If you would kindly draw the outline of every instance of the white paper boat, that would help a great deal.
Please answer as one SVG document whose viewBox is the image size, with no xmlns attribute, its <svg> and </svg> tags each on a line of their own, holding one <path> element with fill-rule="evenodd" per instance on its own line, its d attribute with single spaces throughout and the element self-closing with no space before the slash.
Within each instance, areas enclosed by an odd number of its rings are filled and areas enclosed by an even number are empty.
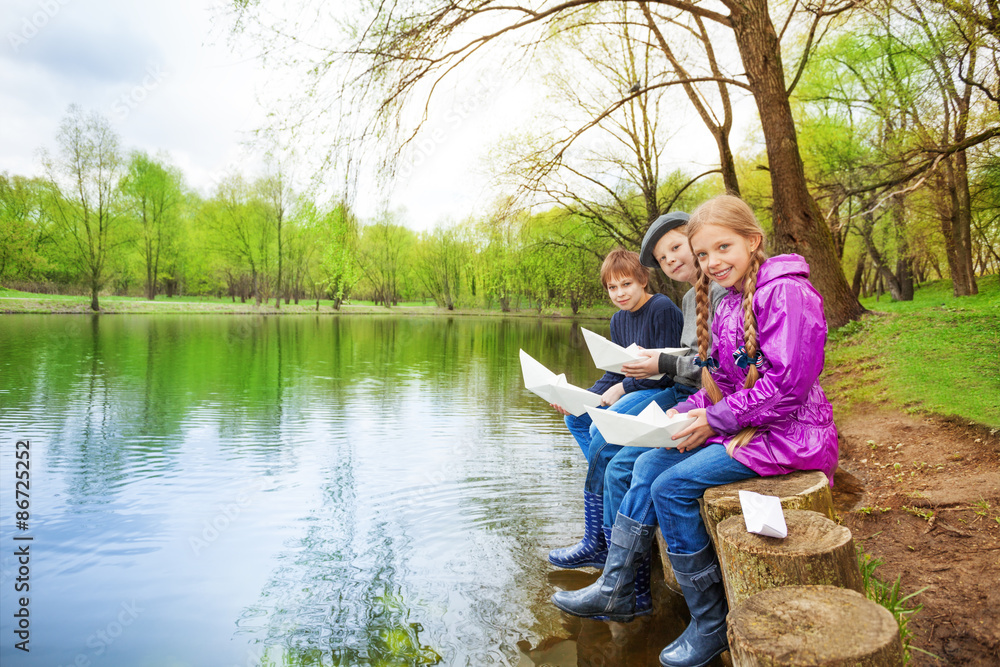
<svg viewBox="0 0 1000 667">
<path fill-rule="evenodd" d="M 617 373 L 621 373 L 621 368 L 623 364 L 635 361 L 645 361 L 647 357 L 639 353 L 639 345 L 633 344 L 625 349 L 602 336 L 582 327 L 583 335 L 596 366 L 600 369 Z M 685 347 L 680 348 L 662 348 L 650 349 L 651 352 L 671 354 L 689 354 L 689 349 Z M 662 373 L 648 377 L 651 379 L 661 379 Z"/>
<path fill-rule="evenodd" d="M 602 396 L 568 383 L 564 374 L 555 374 L 528 354 L 522 349 L 520 353 L 520 359 L 525 388 L 552 404 L 558 405 L 574 416 L 583 415 L 586 407 L 600 405 Z"/>
<path fill-rule="evenodd" d="M 623 446 L 654 447 L 674 448 L 687 439 L 671 440 L 672 436 L 694 422 L 695 418 L 682 413 L 668 418 L 663 410 L 654 401 L 637 415 L 627 415 L 615 413 L 608 410 L 591 408 L 587 409 L 599 431 L 608 443 Z"/>
<path fill-rule="evenodd" d="M 746 527 L 749 532 L 775 538 L 785 538 L 787 534 L 787 527 L 779 497 L 760 494 L 740 489 L 739 496 Z"/>
</svg>

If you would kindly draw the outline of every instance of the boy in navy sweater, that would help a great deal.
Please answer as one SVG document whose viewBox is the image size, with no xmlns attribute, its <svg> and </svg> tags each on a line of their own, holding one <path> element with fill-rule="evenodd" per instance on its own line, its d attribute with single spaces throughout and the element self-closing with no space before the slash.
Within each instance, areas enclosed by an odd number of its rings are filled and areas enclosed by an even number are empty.
<svg viewBox="0 0 1000 667">
<path fill-rule="evenodd" d="M 679 348 L 683 321 L 681 310 L 667 297 L 661 294 L 650 294 L 646 291 L 649 275 L 638 254 L 618 247 L 605 258 L 599 277 L 611 300 L 620 309 L 610 319 L 611 340 L 624 348 L 634 343 L 643 348 Z M 585 509 L 585 538 L 578 545 L 550 552 L 549 561 L 562 567 L 603 566 L 603 558 L 606 553 L 605 537 L 602 528 L 603 520 L 604 466 L 589 465 L 584 491 Z M 636 413 L 673 386 L 674 379 L 667 374 L 657 380 L 628 377 L 618 373 L 606 372 L 589 390 L 602 396 L 602 407 L 621 413 Z M 565 415 L 566 425 L 580 446 L 589 463 L 597 459 L 608 444 L 594 426 L 588 413 L 575 418 L 558 406 L 551 406 Z"/>
</svg>

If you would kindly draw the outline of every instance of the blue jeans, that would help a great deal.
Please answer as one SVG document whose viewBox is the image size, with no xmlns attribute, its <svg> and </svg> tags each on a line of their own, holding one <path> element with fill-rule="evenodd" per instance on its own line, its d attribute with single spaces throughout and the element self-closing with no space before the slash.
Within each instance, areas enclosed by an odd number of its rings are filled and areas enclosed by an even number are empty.
<svg viewBox="0 0 1000 667">
<path fill-rule="evenodd" d="M 700 513 L 699 500 L 707 488 L 726 484 L 757 476 L 752 470 L 727 454 L 722 444 L 709 444 L 684 452 L 671 448 L 659 448 L 647 451 L 635 460 L 630 488 L 623 492 L 619 512 L 645 525 L 659 524 L 670 552 L 680 554 L 695 553 L 708 545 L 710 539 Z M 622 492 L 620 479 L 616 479 L 617 492 Z"/>
<path fill-rule="evenodd" d="M 591 442 L 596 434 L 599 438 L 599 433 L 593 423 L 592 418 L 585 412 L 578 417 L 570 415 L 565 416 L 565 424 L 579 445 L 585 457 L 589 461 Z M 649 404 L 647 399 L 652 397 L 662 390 L 650 389 L 627 393 L 611 406 L 603 409 L 608 409 L 614 412 L 621 413 L 640 403 L 644 406 Z"/>
<path fill-rule="evenodd" d="M 590 453 L 588 457 L 588 476 L 584 489 L 597 493 L 603 493 L 604 526 L 611 528 L 614 522 L 622 496 L 613 497 L 609 494 L 610 488 L 609 475 L 625 476 L 624 489 L 628 489 L 631 478 L 633 464 L 640 455 L 649 451 L 648 447 L 626 447 L 608 444 L 599 433 L 592 441 Z M 634 406 L 625 414 L 636 415 L 652 402 L 656 402 L 660 408 L 665 411 L 682 402 L 697 390 L 687 385 L 677 384 L 656 394 L 650 399 Z M 610 467 L 612 462 L 616 463 L 614 468 Z"/>
</svg>

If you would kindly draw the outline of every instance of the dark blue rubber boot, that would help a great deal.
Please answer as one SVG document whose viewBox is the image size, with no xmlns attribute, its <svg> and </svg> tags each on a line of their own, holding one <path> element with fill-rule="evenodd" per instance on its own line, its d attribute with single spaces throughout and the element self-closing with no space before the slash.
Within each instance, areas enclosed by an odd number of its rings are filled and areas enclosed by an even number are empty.
<svg viewBox="0 0 1000 667">
<path fill-rule="evenodd" d="M 585 525 L 583 539 L 575 545 L 550 551 L 548 558 L 549 562 L 559 567 L 570 569 L 582 567 L 604 568 L 608 550 L 604 534 L 602 530 L 603 516 L 603 495 L 584 491 Z"/>
<path fill-rule="evenodd" d="M 651 578 L 651 556 L 652 550 L 650 549 L 645 556 L 641 556 L 637 562 L 636 566 L 635 583 L 635 607 L 634 616 L 640 616 L 649 615 L 652 611 Z M 610 620 L 605 616 L 594 616 L 594 620 Z M 610 529 L 605 528 L 607 539 L 610 542 Z"/>
<path fill-rule="evenodd" d="M 636 597 L 635 608 L 635 615 L 640 616 L 649 615 L 652 611 L 651 574 L 651 550 L 647 550 L 646 554 L 640 557 L 637 562 L 635 580 L 635 593 Z"/>
<path fill-rule="evenodd" d="M 710 542 L 705 548 L 693 554 L 667 553 L 691 615 L 691 620 L 681 636 L 663 650 L 659 657 L 661 667 L 702 667 L 728 648 L 726 620 L 728 608 L 719 565 L 713 546 Z"/>
<path fill-rule="evenodd" d="M 629 622 L 635 617 L 635 578 L 637 561 L 648 552 L 654 535 L 655 526 L 640 524 L 619 512 L 613 529 L 604 571 L 599 579 L 592 585 L 576 591 L 562 591 L 552 595 L 552 601 L 559 609 L 574 615 L 588 618 L 601 617 L 620 622 Z"/>
</svg>

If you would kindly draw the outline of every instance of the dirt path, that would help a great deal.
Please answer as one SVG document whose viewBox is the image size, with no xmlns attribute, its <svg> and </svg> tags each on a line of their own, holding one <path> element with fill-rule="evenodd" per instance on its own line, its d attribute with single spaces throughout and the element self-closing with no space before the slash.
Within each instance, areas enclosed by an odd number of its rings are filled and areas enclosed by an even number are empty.
<svg viewBox="0 0 1000 667">
<path fill-rule="evenodd" d="M 842 519 L 867 553 L 886 561 L 875 573 L 881 580 L 891 582 L 901 575 L 904 594 L 927 588 L 915 599 L 925 607 L 911 622 L 912 644 L 940 657 L 939 661 L 914 650 L 912 665 L 1000 665 L 1000 432 L 945 419 L 910 415 L 870 406 L 852 409 L 850 416 L 836 416 L 841 439 L 840 463 L 834 493 Z"/>
</svg>

